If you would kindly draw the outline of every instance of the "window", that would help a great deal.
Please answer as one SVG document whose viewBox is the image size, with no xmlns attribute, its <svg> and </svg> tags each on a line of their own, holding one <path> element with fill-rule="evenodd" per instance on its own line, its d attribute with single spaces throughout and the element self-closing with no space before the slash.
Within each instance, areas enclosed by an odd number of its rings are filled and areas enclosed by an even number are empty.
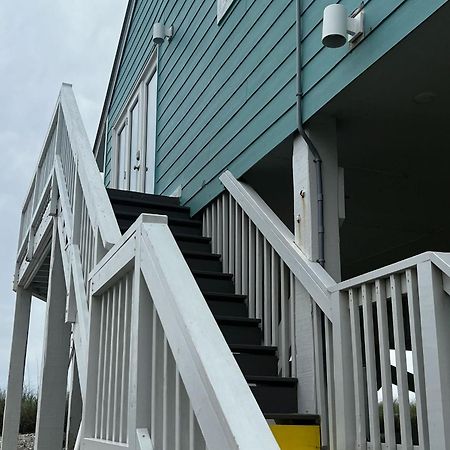
<svg viewBox="0 0 450 450">
<path fill-rule="evenodd" d="M 219 23 L 226 13 L 227 11 L 235 0 L 217 0 L 217 22 Z"/>
<path fill-rule="evenodd" d="M 138 85 L 114 128 L 114 169 L 113 186 L 118 189 L 154 193 L 156 136 L 157 79 L 156 62 L 156 54 L 154 54 L 144 74 L 139 81 Z"/>
</svg>

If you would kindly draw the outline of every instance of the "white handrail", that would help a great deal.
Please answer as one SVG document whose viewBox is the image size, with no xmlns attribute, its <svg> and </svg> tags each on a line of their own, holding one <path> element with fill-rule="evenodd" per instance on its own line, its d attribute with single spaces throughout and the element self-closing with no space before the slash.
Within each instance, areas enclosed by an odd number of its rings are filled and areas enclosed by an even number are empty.
<svg viewBox="0 0 450 450">
<path fill-rule="evenodd" d="M 111 248 L 120 239 L 121 235 L 114 213 L 105 188 L 101 179 L 98 169 L 76 102 L 71 85 L 64 83 L 61 89 L 60 100 L 67 130 L 74 155 L 77 159 L 78 167 L 78 174 L 91 220 L 94 226 L 99 228 L 103 246 L 107 249 Z"/>
<path fill-rule="evenodd" d="M 286 226 L 266 204 L 252 188 L 237 180 L 228 170 L 220 176 L 220 180 L 231 195 L 261 232 L 295 276 L 302 284 L 321 309 L 331 321 L 333 320 L 329 289 L 336 283 L 330 275 L 317 263 L 308 260 L 295 243 L 293 235 Z"/>
</svg>

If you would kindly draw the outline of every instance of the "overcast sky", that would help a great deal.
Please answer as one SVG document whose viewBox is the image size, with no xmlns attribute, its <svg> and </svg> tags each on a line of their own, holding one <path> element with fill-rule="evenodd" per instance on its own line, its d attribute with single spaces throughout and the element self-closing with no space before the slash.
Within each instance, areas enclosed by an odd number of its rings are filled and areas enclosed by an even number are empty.
<svg viewBox="0 0 450 450">
<path fill-rule="evenodd" d="M 98 123 L 126 6 L 127 0 L 17 0 L 10 2 L 0 1 L 0 153 L 2 160 L 0 168 L 0 276 L 0 388 L 6 387 L 14 306 L 14 295 L 12 291 L 12 281 L 17 244 L 20 212 L 51 117 L 62 81 L 72 83 L 91 143 L 94 139 Z M 33 304 L 25 382 L 35 389 L 40 368 L 45 306 L 43 302 L 34 299 Z"/>
</svg>

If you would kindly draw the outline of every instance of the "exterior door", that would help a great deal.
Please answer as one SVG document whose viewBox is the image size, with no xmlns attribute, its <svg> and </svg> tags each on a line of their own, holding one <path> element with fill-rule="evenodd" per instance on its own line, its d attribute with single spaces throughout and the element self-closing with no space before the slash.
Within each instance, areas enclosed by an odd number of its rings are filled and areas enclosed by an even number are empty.
<svg viewBox="0 0 450 450">
<path fill-rule="evenodd" d="M 157 75 L 155 61 L 150 66 L 130 101 L 115 129 L 115 158 L 116 164 L 114 185 L 118 189 L 150 193 L 154 193 L 155 181 L 156 121 L 157 93 Z"/>
</svg>

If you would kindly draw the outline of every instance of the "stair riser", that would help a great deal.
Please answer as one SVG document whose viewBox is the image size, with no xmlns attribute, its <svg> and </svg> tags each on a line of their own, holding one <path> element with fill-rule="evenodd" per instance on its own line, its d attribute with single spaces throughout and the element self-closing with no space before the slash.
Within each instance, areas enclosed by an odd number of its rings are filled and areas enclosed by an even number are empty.
<svg viewBox="0 0 450 450">
<path fill-rule="evenodd" d="M 184 240 L 177 239 L 177 243 L 182 252 L 196 251 L 199 252 L 211 252 L 211 244 L 208 242 L 195 242 Z"/>
<path fill-rule="evenodd" d="M 210 278 L 203 277 L 199 276 L 195 276 L 196 281 L 200 288 L 204 292 L 216 292 L 234 294 L 234 285 L 230 279 Z"/>
<path fill-rule="evenodd" d="M 213 315 L 217 315 L 239 317 L 248 317 L 247 309 L 245 303 L 235 302 L 229 301 L 231 302 L 223 301 L 212 301 L 208 300 L 208 304 L 213 314 Z"/>
<path fill-rule="evenodd" d="M 141 213 L 150 214 L 165 215 L 171 218 L 189 220 L 190 218 L 189 212 L 181 209 L 180 210 L 161 207 L 154 206 L 143 208 L 137 207 L 130 205 L 116 205 L 114 208 L 115 213 L 121 216 L 126 215 L 137 218 Z"/>
<path fill-rule="evenodd" d="M 198 258 L 194 258 L 186 257 L 186 260 L 191 270 L 212 271 L 222 273 L 222 263 L 219 259 Z"/>
<path fill-rule="evenodd" d="M 201 227 L 197 225 L 189 226 L 174 224 L 169 222 L 168 224 L 171 231 L 175 234 L 177 233 L 191 236 L 195 236 L 202 237 L 202 231 Z M 124 217 L 118 219 L 118 223 L 121 230 L 128 230 L 131 226 L 136 220 L 137 218 L 132 217 L 122 218 Z"/>
<path fill-rule="evenodd" d="M 179 198 L 152 194 L 146 194 L 133 191 L 112 189 L 108 189 L 108 194 L 113 205 L 127 205 L 131 204 L 137 207 L 145 207 L 158 205 L 165 207 L 168 205 L 179 208 L 180 204 Z"/>
<path fill-rule="evenodd" d="M 218 324 L 223 334 L 225 339 L 229 345 L 238 344 L 253 345 L 257 345 L 261 344 L 261 331 L 258 327 L 250 325 L 248 326 L 240 326 L 232 325 Z"/>
<path fill-rule="evenodd" d="M 250 387 L 263 413 L 297 413 L 297 386 L 284 386 L 274 385 L 258 384 L 254 387 L 250 382 Z"/>
<path fill-rule="evenodd" d="M 202 230 L 201 226 L 195 225 L 191 226 L 185 225 L 172 224 L 169 220 L 169 227 L 172 232 L 172 233 L 176 234 L 176 233 L 189 235 L 196 236 L 202 236 Z"/>
<path fill-rule="evenodd" d="M 234 356 L 238 364 L 242 371 L 245 376 L 257 375 L 262 376 L 277 376 L 277 368 L 278 364 L 277 359 L 274 355 L 261 355 L 246 353 L 233 353 Z"/>
</svg>

